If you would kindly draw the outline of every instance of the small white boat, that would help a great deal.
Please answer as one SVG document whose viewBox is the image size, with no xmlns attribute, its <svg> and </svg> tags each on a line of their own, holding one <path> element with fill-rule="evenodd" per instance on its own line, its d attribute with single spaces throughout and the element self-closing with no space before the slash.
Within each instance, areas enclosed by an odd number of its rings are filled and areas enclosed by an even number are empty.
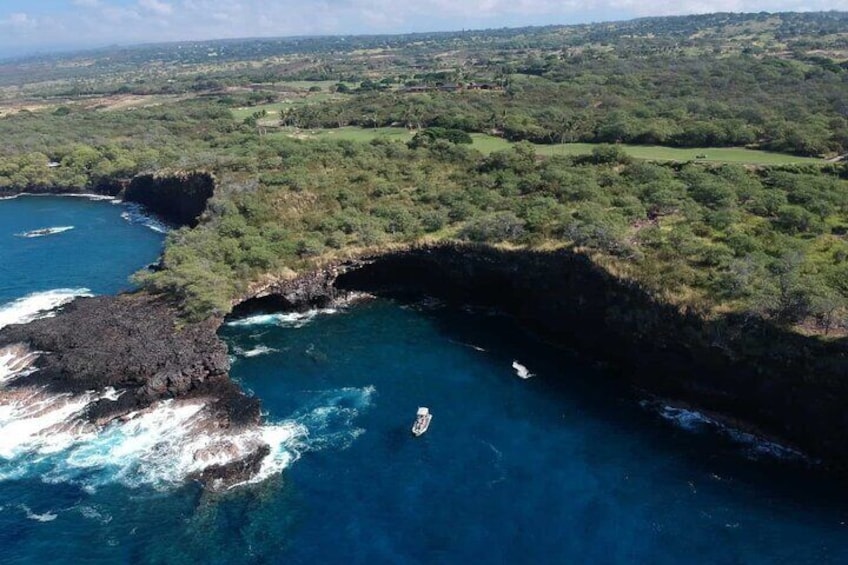
<svg viewBox="0 0 848 565">
<path fill-rule="evenodd" d="M 512 367 L 516 372 L 517 376 L 518 376 L 522 379 L 528 379 L 534 376 L 534 374 L 530 372 L 528 368 L 517 361 L 513 361 Z"/>
<path fill-rule="evenodd" d="M 420 436 L 426 432 L 432 419 L 432 415 L 429 411 L 427 407 L 419 407 L 417 412 L 416 419 L 412 427 L 412 432 L 416 437 Z"/>
</svg>

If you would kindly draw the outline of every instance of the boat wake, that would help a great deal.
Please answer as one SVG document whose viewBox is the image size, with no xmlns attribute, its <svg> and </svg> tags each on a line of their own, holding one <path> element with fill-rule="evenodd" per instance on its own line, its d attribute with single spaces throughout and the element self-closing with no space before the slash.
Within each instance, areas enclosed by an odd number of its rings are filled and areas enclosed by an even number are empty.
<svg viewBox="0 0 848 565">
<path fill-rule="evenodd" d="M 17 237 L 30 238 L 34 238 L 47 236 L 65 232 L 74 229 L 74 226 L 58 226 L 54 227 L 41 228 L 16 234 Z"/>
<path fill-rule="evenodd" d="M 78 297 L 92 296 L 88 288 L 77 288 L 75 289 L 57 289 L 33 293 L 12 302 L 0 306 L 0 328 L 13 324 L 27 323 L 36 319 L 52 316 L 55 309 L 70 302 Z"/>
<path fill-rule="evenodd" d="M 121 213 L 121 217 L 129 223 L 141 225 L 159 233 L 167 234 L 172 230 L 165 222 L 149 214 L 143 206 L 135 203 L 124 203 L 120 204 L 125 207 L 125 211 Z"/>
</svg>

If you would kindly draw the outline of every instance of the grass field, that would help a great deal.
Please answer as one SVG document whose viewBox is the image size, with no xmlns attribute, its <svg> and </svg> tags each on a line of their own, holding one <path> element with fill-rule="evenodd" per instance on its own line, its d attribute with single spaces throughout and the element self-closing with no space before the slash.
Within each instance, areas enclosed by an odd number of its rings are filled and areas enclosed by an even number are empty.
<svg viewBox="0 0 848 565">
<path fill-rule="evenodd" d="M 619 146 L 635 159 L 659 161 L 694 161 L 764 165 L 796 163 L 824 163 L 821 159 L 802 157 L 792 155 L 740 148 L 673 148 L 658 146 L 623 145 Z M 342 127 L 344 128 L 289 131 L 284 131 L 274 135 L 284 135 L 306 139 L 341 139 L 353 141 L 366 142 L 379 138 L 406 142 L 414 135 L 404 128 L 382 128 L 368 129 L 356 127 Z M 583 155 L 591 153 L 595 145 L 586 143 L 570 143 L 566 144 L 550 145 L 534 144 L 534 148 L 539 155 L 551 156 L 556 155 Z M 472 134 L 474 148 L 485 154 L 509 148 L 513 143 L 504 139 L 484 134 Z"/>
<path fill-rule="evenodd" d="M 674 148 L 658 146 L 642 146 L 621 144 L 621 148 L 632 157 L 636 159 L 660 161 L 697 161 L 766 165 L 773 164 L 804 163 L 823 163 L 821 159 L 802 157 L 792 155 L 740 148 Z M 595 145 L 586 143 L 568 143 L 570 144 L 546 145 L 534 144 L 536 152 L 541 155 L 574 155 L 589 154 Z M 483 134 L 473 134 L 474 147 L 483 153 L 487 153 L 508 148 L 513 143 L 503 139 Z"/>
<path fill-rule="evenodd" d="M 358 142 L 368 142 L 375 139 L 386 139 L 403 142 L 409 141 L 414 136 L 407 129 L 398 127 L 394 128 L 390 127 L 382 128 L 368 129 L 356 127 L 341 127 L 343 128 L 325 129 L 315 129 L 311 130 L 307 129 L 296 130 L 289 128 L 284 128 L 281 132 L 269 134 L 272 135 L 280 135 L 302 139 L 329 139 L 346 140 Z"/>
<path fill-rule="evenodd" d="M 269 118 L 275 118 L 279 116 L 280 111 L 295 107 L 328 101 L 332 99 L 335 95 L 328 92 L 323 92 L 319 93 L 310 93 L 307 95 L 294 95 L 290 98 L 279 102 L 230 109 L 235 119 L 240 121 L 256 112 L 264 110 L 268 113 Z"/>
</svg>

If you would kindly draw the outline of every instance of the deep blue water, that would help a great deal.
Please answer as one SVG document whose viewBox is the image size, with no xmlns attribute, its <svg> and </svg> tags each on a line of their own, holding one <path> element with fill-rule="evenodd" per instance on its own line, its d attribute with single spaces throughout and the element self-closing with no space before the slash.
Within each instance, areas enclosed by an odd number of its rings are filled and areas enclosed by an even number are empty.
<svg viewBox="0 0 848 565">
<path fill-rule="evenodd" d="M 164 489 L 144 484 L 128 487 L 125 476 L 94 484 L 59 453 L 0 467 L 0 562 L 283 563 L 848 563 L 848 502 L 844 487 L 803 469 L 753 455 L 753 449 L 716 434 L 686 432 L 642 407 L 631 393 L 569 353 L 549 347 L 516 327 L 510 320 L 489 313 L 377 300 L 310 318 L 290 316 L 255 317 L 221 330 L 233 353 L 232 375 L 262 400 L 269 422 L 297 424 L 300 434 L 285 444 L 295 460 L 266 482 L 215 495 L 205 494 L 193 485 Z M 121 206 L 71 199 L 41 198 L 0 201 L 0 305 L 30 293 L 64 287 L 86 287 L 99 294 L 128 287 L 127 275 L 155 259 L 162 236 L 121 219 Z M 435 417 L 424 437 L 413 439 L 409 429 L 418 405 L 428 405 Z M 10 235 L 38 227 L 74 225 L 75 230 L 29 240 Z M 517 360 L 535 375 L 523 381 L 511 366 Z"/>
</svg>

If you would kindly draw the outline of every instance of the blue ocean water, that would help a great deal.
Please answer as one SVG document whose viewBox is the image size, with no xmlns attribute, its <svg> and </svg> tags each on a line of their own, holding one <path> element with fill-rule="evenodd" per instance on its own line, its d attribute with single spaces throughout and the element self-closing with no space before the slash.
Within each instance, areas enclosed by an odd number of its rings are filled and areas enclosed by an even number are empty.
<svg viewBox="0 0 848 565">
<path fill-rule="evenodd" d="M 0 438 L 0 561 L 11 563 L 125 562 L 130 563 L 588 563 L 848 563 L 848 502 L 845 487 L 795 465 L 783 464 L 722 434 L 688 432 L 679 426 L 699 427 L 693 414 L 667 411 L 673 422 L 647 409 L 627 390 L 571 354 L 546 345 L 502 317 L 483 311 L 458 310 L 430 303 L 407 305 L 376 299 L 337 311 L 258 316 L 234 321 L 220 331 L 233 353 L 232 375 L 261 399 L 269 421 L 297 430 L 280 441 L 291 460 L 266 481 L 220 494 L 203 493 L 196 485 L 166 486 L 133 479 L 158 462 L 142 458 L 134 465 L 119 464 L 130 452 L 120 438 L 87 440 L 90 445 L 4 461 Z M 35 291 L 86 287 L 99 294 L 126 288 L 129 273 L 156 259 L 162 236 L 121 218 L 122 208 L 109 203 L 46 198 L 0 201 L 0 264 L 0 307 Z M 409 431 L 417 408 L 428 405 L 434 416 L 429 432 L 416 440 Z M 32 239 L 11 235 L 41 227 L 74 225 L 76 229 Z M 96 469 L 66 452 L 103 454 Z M 519 378 L 521 366 L 533 375 Z"/>
</svg>

